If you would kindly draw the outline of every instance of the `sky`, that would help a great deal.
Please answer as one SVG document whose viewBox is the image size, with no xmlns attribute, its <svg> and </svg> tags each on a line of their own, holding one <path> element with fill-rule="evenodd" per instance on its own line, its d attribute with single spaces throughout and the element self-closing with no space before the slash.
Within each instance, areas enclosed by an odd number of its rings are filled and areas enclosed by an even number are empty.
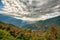
<svg viewBox="0 0 60 40">
<path fill-rule="evenodd" d="M 26 21 L 39 21 L 39 20 L 45 20 L 60 15 L 59 13 L 60 13 L 59 8 L 60 6 L 59 4 L 60 4 L 60 0 L 50 0 L 50 1 L 49 0 L 32 0 L 32 1 L 29 0 L 30 2 L 27 2 L 28 0 L 26 0 L 24 1 L 24 0 L 0 0 L 0 14 L 6 14 L 6 15 L 16 18 L 16 19 L 22 19 L 22 20 L 26 20 Z M 1 8 L 3 8 L 3 10 L 5 10 L 4 12 L 1 12 Z M 3 8 L 3 4 L 6 4 L 4 5 L 4 8 Z M 1 1 L 3 1 L 1 2 Z M 4 3 L 2 4 L 2 3 Z M 12 13 L 14 13 L 12 14 Z"/>
<path fill-rule="evenodd" d="M 1 1 L 1 0 L 0 1 L 0 7 L 4 6 L 3 5 Z"/>
<path fill-rule="evenodd" d="M 1 1 L 1 0 L 0 1 L 0 12 L 2 10 L 1 7 L 2 9 L 3 5 Z"/>
</svg>

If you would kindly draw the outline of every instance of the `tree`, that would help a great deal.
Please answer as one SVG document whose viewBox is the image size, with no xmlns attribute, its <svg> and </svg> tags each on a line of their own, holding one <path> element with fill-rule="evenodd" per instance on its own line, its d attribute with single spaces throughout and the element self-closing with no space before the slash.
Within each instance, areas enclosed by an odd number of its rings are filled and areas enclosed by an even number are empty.
<svg viewBox="0 0 60 40">
<path fill-rule="evenodd" d="M 47 40 L 54 40 L 58 38 L 59 32 L 58 27 L 57 27 L 53 25 L 52 25 L 50 29 L 50 30 L 47 31 L 46 36 Z"/>
</svg>

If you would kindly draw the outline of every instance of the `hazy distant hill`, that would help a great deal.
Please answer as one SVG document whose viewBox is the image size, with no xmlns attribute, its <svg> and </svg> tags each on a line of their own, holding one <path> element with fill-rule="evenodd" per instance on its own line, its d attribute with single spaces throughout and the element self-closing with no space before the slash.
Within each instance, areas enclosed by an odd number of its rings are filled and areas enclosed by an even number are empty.
<svg viewBox="0 0 60 40">
<path fill-rule="evenodd" d="M 22 27 L 29 24 L 29 23 L 23 20 L 14 18 L 9 16 L 0 14 L 0 21 L 4 22 L 5 23 L 12 24 L 16 26 Z"/>
<path fill-rule="evenodd" d="M 46 29 L 50 27 L 52 25 L 60 26 L 60 16 L 53 18 L 42 21 L 39 21 L 33 24 L 31 24 L 24 28 L 36 29 Z"/>
<path fill-rule="evenodd" d="M 13 18 L 8 16 L 2 15 L 0 13 L 0 21 L 7 23 L 12 24 L 21 28 L 26 28 L 33 29 L 37 30 L 35 29 L 44 29 L 48 28 L 52 25 L 60 26 L 60 16 L 53 18 L 42 21 L 41 20 L 33 24 L 28 24 L 30 23 L 22 20 L 21 20 Z"/>
</svg>

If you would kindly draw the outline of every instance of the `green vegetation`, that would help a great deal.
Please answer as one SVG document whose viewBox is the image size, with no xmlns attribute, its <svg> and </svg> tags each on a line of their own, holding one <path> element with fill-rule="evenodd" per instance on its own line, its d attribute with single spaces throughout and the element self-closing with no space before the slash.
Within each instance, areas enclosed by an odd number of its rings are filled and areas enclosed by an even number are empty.
<svg viewBox="0 0 60 40">
<path fill-rule="evenodd" d="M 10 24 L 6 24 L 2 22 L 0 22 L 0 40 L 60 40 L 60 31 L 59 27 L 53 26 L 53 25 L 47 30 L 34 30 L 26 29 L 22 29 Z"/>
<path fill-rule="evenodd" d="M 10 33 L 5 30 L 1 30 L 0 28 L 0 40 L 17 40 L 11 35 L 10 34 Z"/>
</svg>

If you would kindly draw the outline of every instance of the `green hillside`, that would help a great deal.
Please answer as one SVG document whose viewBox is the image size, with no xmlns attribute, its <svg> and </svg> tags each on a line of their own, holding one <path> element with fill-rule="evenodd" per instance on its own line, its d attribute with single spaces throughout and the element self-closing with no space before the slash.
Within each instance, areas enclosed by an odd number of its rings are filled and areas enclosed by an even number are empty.
<svg viewBox="0 0 60 40">
<path fill-rule="evenodd" d="M 32 30 L 25 28 L 27 29 L 22 29 L 15 26 L 11 24 L 7 24 L 2 22 L 0 22 L 0 40 L 60 40 L 60 27 L 57 27 L 53 25 L 52 24 L 51 28 L 50 28 L 47 30 Z"/>
</svg>

